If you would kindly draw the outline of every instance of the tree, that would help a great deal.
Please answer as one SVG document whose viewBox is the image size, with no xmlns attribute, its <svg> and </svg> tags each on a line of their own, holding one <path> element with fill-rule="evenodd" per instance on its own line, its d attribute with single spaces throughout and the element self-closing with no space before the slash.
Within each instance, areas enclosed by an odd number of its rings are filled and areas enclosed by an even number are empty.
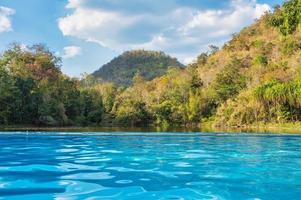
<svg viewBox="0 0 301 200">
<path fill-rule="evenodd" d="M 135 74 L 133 78 L 133 85 L 136 85 L 143 84 L 145 81 L 144 77 L 141 75 L 139 69 Z"/>
<path fill-rule="evenodd" d="M 219 102 L 223 102 L 229 98 L 230 98 L 238 94 L 240 90 L 241 90 L 246 87 L 246 81 L 244 76 L 239 73 L 240 67 L 241 64 L 239 60 L 235 59 L 233 59 L 231 63 L 223 69 L 223 71 L 218 74 L 217 75 L 215 80 L 213 83 L 213 87 L 217 94 L 218 100 Z"/>
<path fill-rule="evenodd" d="M 6 124 L 15 123 L 14 120 L 14 110 L 16 103 L 16 99 L 15 97 L 18 92 L 17 89 L 14 84 L 14 81 L 1 61 L 0 62 L 0 111 L 0 124 Z"/>
<path fill-rule="evenodd" d="M 279 28 L 280 31 L 284 36 L 294 33 L 297 29 L 301 21 L 301 1 L 299 0 L 290 0 L 285 2 L 282 8 L 280 8 L 276 9 L 274 14 L 271 16 L 270 20 L 270 24 L 275 27 Z"/>
<path fill-rule="evenodd" d="M 209 45 L 209 54 L 212 55 L 216 53 L 216 51 L 217 53 L 219 49 L 220 48 L 214 45 Z"/>
</svg>

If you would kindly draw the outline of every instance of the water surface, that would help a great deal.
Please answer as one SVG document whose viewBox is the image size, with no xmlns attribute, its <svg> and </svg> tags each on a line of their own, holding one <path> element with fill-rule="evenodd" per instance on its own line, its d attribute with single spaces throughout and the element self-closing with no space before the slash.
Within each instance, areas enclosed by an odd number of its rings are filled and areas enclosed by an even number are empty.
<svg viewBox="0 0 301 200">
<path fill-rule="evenodd" d="M 215 134 L 211 133 L 187 134 L 183 133 L 175 134 L 127 134 L 123 133 L 115 134 L 104 133 L 96 135 L 49 133 L 32 133 L 28 134 L 14 133 L 0 134 L 0 199 L 87 199 L 197 199 L 301 199 L 301 137 L 296 135 L 263 135 L 241 134 Z"/>
</svg>

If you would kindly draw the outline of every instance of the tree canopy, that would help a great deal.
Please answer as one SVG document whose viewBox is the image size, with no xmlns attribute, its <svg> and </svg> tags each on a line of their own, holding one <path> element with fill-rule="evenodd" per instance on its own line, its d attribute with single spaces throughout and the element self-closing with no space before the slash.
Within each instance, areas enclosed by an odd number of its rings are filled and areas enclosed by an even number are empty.
<svg viewBox="0 0 301 200">
<path fill-rule="evenodd" d="M 198 125 L 205 121 L 213 121 L 216 126 L 244 126 L 260 122 L 264 123 L 273 122 L 279 123 L 301 121 L 301 66 L 300 0 L 291 0 L 284 3 L 283 7 L 277 8 L 274 13 L 267 13 L 252 25 L 242 30 L 221 48 L 210 46 L 210 51 L 199 55 L 195 62 L 185 67 L 176 60 L 161 52 L 145 51 L 141 50 L 126 52 L 109 63 L 91 75 L 85 75 L 80 79 L 69 78 L 60 71 L 61 60 L 44 45 L 36 45 L 25 48 L 18 45 L 13 45 L 4 52 L 0 59 L 0 125 L 21 124 L 62 126 L 67 125 L 90 126 L 100 126 L 124 125 L 128 126 L 149 125 Z"/>
<path fill-rule="evenodd" d="M 98 70 L 93 73 L 94 76 L 103 80 L 107 82 L 112 82 L 120 86 L 131 86 L 133 78 L 138 71 L 142 77 L 146 80 L 151 80 L 157 77 L 164 75 L 167 70 L 171 67 L 184 68 L 184 65 L 177 61 L 177 59 L 171 57 L 162 52 L 151 51 L 141 50 L 135 50 L 131 51 L 128 51 L 117 57 L 108 63 L 104 65 Z"/>
</svg>

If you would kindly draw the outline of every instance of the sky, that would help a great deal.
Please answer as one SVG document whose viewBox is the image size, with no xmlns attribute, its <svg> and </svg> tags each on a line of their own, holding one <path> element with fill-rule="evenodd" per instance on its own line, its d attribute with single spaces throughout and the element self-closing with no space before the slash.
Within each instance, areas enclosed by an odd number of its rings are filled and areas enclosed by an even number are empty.
<svg viewBox="0 0 301 200">
<path fill-rule="evenodd" d="M 237 32 L 242 28 L 249 25 L 267 11 L 271 11 L 276 4 L 282 4 L 283 0 L 0 0 L 0 53 L 8 48 L 11 43 L 16 42 L 22 45 L 44 44 L 58 56 L 62 57 L 62 71 L 69 76 L 78 77 L 85 73 L 91 73 L 124 51 L 135 49 L 155 50 L 163 51 L 172 56 L 178 58 L 180 62 L 187 64 L 191 62 L 201 53 L 207 51 L 209 45 L 221 46 L 230 39 L 232 34 Z"/>
</svg>

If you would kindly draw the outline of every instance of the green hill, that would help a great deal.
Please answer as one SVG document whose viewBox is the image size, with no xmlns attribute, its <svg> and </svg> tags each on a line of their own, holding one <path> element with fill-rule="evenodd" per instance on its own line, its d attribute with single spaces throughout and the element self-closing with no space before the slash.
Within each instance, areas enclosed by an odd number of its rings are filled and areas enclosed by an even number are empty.
<svg viewBox="0 0 301 200">
<path fill-rule="evenodd" d="M 177 67 L 184 68 L 184 65 L 177 61 L 177 59 L 171 57 L 162 52 L 151 51 L 139 50 L 132 51 L 128 51 L 117 57 L 108 63 L 104 65 L 98 70 L 93 73 L 94 76 L 102 79 L 107 82 L 113 82 L 121 86 L 128 86 L 132 84 L 132 80 L 136 73 L 140 73 L 145 80 L 151 80 L 157 77 L 163 75 L 167 71 L 169 67 Z"/>
<path fill-rule="evenodd" d="M 116 119 L 123 121 L 137 122 L 146 116 L 158 124 L 198 124 L 208 120 L 213 121 L 216 126 L 247 126 L 262 123 L 273 123 L 300 122 L 301 116 L 301 0 L 289 0 L 280 7 L 276 7 L 274 13 L 267 13 L 250 26 L 243 29 L 219 50 L 201 54 L 194 63 L 188 66 L 186 70 L 174 71 L 168 71 L 164 76 L 157 78 L 150 82 L 135 85 L 118 96 L 115 108 Z"/>
<path fill-rule="evenodd" d="M 197 69 L 199 76 L 203 81 L 206 86 L 206 90 L 215 94 L 209 98 L 215 99 L 212 115 L 215 119 L 215 124 L 219 126 L 239 126 L 248 125 L 256 123 L 274 123 L 295 122 L 301 120 L 301 50 L 301 0 L 291 0 L 285 2 L 282 7 L 275 7 L 274 13 L 267 13 L 252 25 L 244 29 L 233 37 L 221 50 L 207 58 L 205 62 L 201 59 L 194 64 Z"/>
<path fill-rule="evenodd" d="M 286 124 L 301 123 L 301 0 L 291 0 L 284 3 L 283 7 L 276 7 L 274 13 L 267 13 L 252 25 L 242 30 L 237 34 L 219 50 L 215 48 L 209 53 L 204 53 L 198 56 L 195 62 L 185 68 L 176 60 L 160 52 L 138 50 L 126 52 L 113 60 L 94 73 L 95 77 L 101 77 L 105 82 L 100 82 L 92 76 L 88 76 L 81 80 L 71 79 L 61 73 L 59 59 L 46 48 L 38 46 L 25 49 L 18 46 L 6 50 L 0 58 L 0 124 L 86 125 L 141 125 L 150 124 L 166 127 L 180 125 L 194 126 L 204 123 L 212 122 L 217 126 L 233 126 L 237 127 L 267 124 Z M 125 88 L 117 86 L 129 86 Z"/>
</svg>

